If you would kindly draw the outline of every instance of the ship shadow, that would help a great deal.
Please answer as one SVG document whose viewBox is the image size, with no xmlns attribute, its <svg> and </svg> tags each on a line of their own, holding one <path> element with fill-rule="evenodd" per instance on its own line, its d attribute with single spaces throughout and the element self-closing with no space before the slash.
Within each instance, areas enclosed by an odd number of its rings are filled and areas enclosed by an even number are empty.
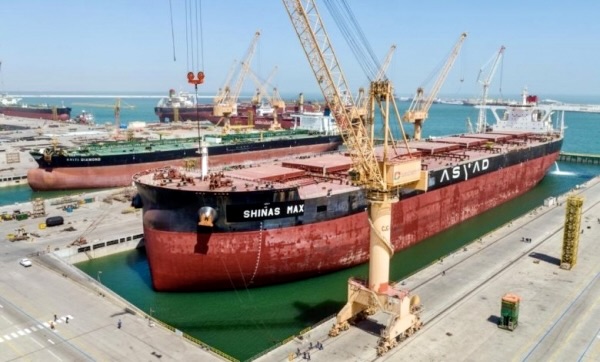
<svg viewBox="0 0 600 362">
<path fill-rule="evenodd" d="M 542 253 L 533 252 L 528 255 L 532 258 L 549 263 L 550 264 L 560 266 L 560 259 L 557 258 L 552 256 L 547 255 Z"/>
<path fill-rule="evenodd" d="M 294 319 L 304 325 L 309 326 L 313 326 L 318 323 L 323 322 L 336 315 L 345 304 L 337 301 L 328 300 L 316 304 L 312 304 L 301 302 L 294 302 L 293 305 L 299 312 Z M 324 315 L 328 317 L 323 318 Z"/>
<path fill-rule="evenodd" d="M 209 245 L 208 245 L 211 233 L 209 233 L 205 232 L 210 229 L 202 226 L 198 226 L 197 229 L 197 238 L 196 243 L 194 247 L 194 253 L 199 254 L 207 254 L 209 249 Z"/>
</svg>

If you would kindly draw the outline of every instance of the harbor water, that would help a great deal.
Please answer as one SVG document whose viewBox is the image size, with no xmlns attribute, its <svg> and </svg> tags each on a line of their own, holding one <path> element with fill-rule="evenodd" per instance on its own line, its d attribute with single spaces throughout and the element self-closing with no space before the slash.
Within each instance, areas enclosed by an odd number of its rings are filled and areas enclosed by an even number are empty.
<svg viewBox="0 0 600 362">
<path fill-rule="evenodd" d="M 153 291 L 146 257 L 143 250 L 135 250 L 77 264 L 80 269 L 95 278 L 101 274 L 102 284 L 154 317 L 240 360 L 248 359 L 332 315 L 338 312 L 346 301 L 346 281 L 351 276 L 368 276 L 368 266 L 364 265 L 327 275 L 290 283 L 260 288 L 236 289 L 230 291 L 187 293 L 160 293 Z M 521 197 L 454 227 L 394 256 L 391 263 L 391 280 L 401 280 L 418 270 L 452 252 L 467 247 L 469 243 L 514 218 L 527 213 L 542 205 L 547 197 L 560 195 L 600 174 L 600 166 L 563 163 L 557 163 L 534 189 Z M 600 154 L 600 143 L 596 141 L 600 132 L 600 115 L 596 114 L 567 112 L 565 119 L 567 127 L 563 152 Z M 466 132 L 467 117 L 474 123 L 477 118 L 477 110 L 467 106 L 434 104 L 424 125 L 424 136 L 437 136 Z M 129 104 L 135 105 L 135 109 L 122 109 L 121 122 L 136 121 L 156 122 L 153 108 L 159 98 L 122 98 Z M 0 203 L 4 205 L 28 201 L 36 197 L 56 197 L 70 192 L 34 193 L 26 186 L 0 189 Z M 85 106 L 85 110 L 93 112 L 99 123 L 114 122 L 111 109 Z M 25 99 L 30 103 L 56 103 L 57 99 Z M 107 98 L 84 100 L 91 103 L 107 103 Z M 64 98 L 65 105 L 84 101 Z M 592 103 L 585 99 L 568 101 L 580 103 Z M 73 107 L 73 115 L 79 114 L 80 109 Z M 409 104 L 400 103 L 402 110 Z M 555 96 L 549 98 L 562 99 Z"/>
</svg>

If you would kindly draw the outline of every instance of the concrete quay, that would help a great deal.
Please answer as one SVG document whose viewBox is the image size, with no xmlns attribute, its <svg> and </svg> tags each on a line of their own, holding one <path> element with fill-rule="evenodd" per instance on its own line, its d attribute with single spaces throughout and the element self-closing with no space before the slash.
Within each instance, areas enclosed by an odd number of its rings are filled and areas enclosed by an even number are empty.
<svg viewBox="0 0 600 362">
<path fill-rule="evenodd" d="M 359 323 L 337 337 L 328 337 L 328 332 L 334 322 L 334 318 L 329 319 L 257 358 L 256 361 L 304 361 L 303 352 L 310 352 L 310 361 L 504 361 L 508 360 L 531 361 L 600 361 L 600 178 L 594 178 L 578 189 L 558 198 L 556 205 L 540 207 L 492 232 L 461 249 L 401 281 L 402 287 L 419 296 L 424 307 L 421 317 L 425 324 L 419 332 L 379 358 L 376 351 L 383 314 L 379 313 Z M 584 198 L 582 223 L 577 264 L 570 270 L 559 269 L 564 226 L 566 196 L 576 194 Z M 521 297 L 518 327 L 512 332 L 496 327 L 500 317 L 501 297 L 507 293 L 514 293 Z M 322 349 L 313 348 L 318 341 L 323 345 Z M 529 238 L 532 242 L 523 242 L 522 238 Z"/>
<path fill-rule="evenodd" d="M 180 332 L 151 319 L 143 312 L 103 286 L 100 279 L 92 278 L 73 266 L 67 260 L 98 257 L 139 246 L 140 240 L 126 237 L 141 234 L 141 210 L 133 210 L 121 197 L 124 189 L 82 194 L 81 198 L 93 198 L 94 202 L 84 203 L 70 212 L 63 210 L 60 204 L 50 205 L 56 200 L 45 200 L 47 216 L 63 216 L 65 223 L 59 226 L 40 228 L 46 217 L 21 220 L 0 221 L 0 361 L 174 361 L 185 360 L 222 361 L 227 359 L 200 342 L 188 339 Z M 19 228 L 27 230 L 29 238 L 11 242 L 5 237 Z M 15 208 L 30 211 L 31 203 L 1 207 L 0 211 L 12 212 Z M 88 245 L 98 245 L 105 242 L 104 247 L 82 252 L 77 250 Z M 19 259 L 27 257 L 34 263 L 31 267 L 20 266 Z M 87 240 L 86 244 L 73 243 L 81 237 Z M 115 245 L 108 244 L 112 240 L 119 240 Z"/>
</svg>

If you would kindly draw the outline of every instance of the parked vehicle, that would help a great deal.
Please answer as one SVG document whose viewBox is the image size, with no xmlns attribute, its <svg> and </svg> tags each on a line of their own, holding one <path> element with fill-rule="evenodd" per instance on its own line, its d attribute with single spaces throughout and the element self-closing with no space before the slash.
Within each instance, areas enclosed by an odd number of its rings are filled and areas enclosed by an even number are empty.
<svg viewBox="0 0 600 362">
<path fill-rule="evenodd" d="M 19 263 L 23 266 L 26 267 L 30 267 L 32 266 L 32 262 L 28 259 L 26 258 L 22 258 L 24 259 L 21 259 Z"/>
</svg>

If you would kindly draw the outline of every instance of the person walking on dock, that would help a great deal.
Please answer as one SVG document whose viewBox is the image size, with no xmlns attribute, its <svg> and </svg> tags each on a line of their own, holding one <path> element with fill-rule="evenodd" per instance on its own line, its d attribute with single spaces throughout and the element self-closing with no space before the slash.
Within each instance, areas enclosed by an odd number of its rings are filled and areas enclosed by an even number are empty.
<svg viewBox="0 0 600 362">
<path fill-rule="evenodd" d="M 118 329 L 121 329 L 122 323 L 120 319 L 119 318 L 117 325 Z"/>
</svg>

